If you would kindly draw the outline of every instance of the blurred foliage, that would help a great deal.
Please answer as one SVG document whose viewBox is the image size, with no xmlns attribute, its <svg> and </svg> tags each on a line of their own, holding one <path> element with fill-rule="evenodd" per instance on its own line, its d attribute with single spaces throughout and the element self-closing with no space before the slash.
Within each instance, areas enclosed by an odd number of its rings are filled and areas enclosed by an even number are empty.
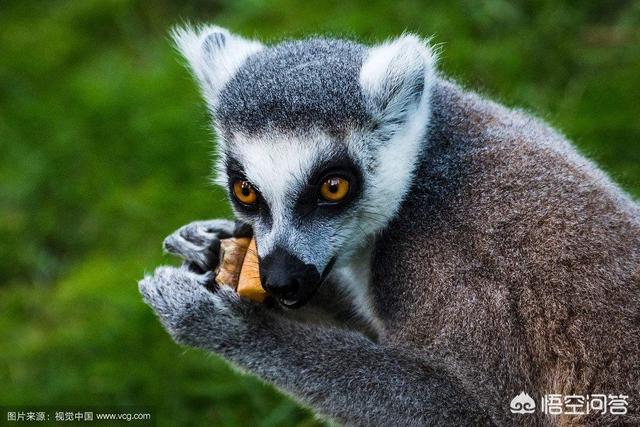
<svg viewBox="0 0 640 427">
<path fill-rule="evenodd" d="M 640 193 L 640 1 L 569 1 L 386 1 L 198 0 L 183 4 L 166 0 L 4 1 L 0 5 L 0 311 L 0 404 L 120 404 L 156 406 L 162 425 L 316 425 L 311 414 L 256 380 L 233 372 L 218 358 L 174 345 L 137 294 L 136 280 L 159 263 L 173 262 L 160 257 L 160 242 L 170 231 L 192 220 L 230 215 L 222 193 L 209 184 L 212 148 L 207 116 L 194 84 L 167 40 L 168 28 L 178 23 L 212 21 L 246 35 L 269 40 L 328 33 L 374 43 L 407 30 L 432 37 L 442 50 L 440 69 L 468 86 L 511 105 L 526 108 L 560 128 L 634 196 Z"/>
</svg>

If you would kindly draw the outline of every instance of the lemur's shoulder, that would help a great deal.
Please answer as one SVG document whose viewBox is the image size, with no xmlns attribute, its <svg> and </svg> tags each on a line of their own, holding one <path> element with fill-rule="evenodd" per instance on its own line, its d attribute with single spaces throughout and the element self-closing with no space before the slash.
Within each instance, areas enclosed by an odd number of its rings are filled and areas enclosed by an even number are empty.
<svg viewBox="0 0 640 427">
<path fill-rule="evenodd" d="M 569 214 L 579 208 L 578 216 L 598 213 L 593 203 L 599 199 L 607 208 L 609 214 L 638 220 L 640 209 L 637 203 L 616 184 L 593 162 L 578 152 L 562 133 L 544 121 L 525 111 L 506 107 L 460 87 L 454 83 L 440 79 L 434 85 L 432 95 L 432 115 L 428 140 L 425 146 L 420 174 L 446 169 L 449 174 L 448 178 L 458 194 L 479 197 L 486 201 L 487 208 L 504 212 L 505 205 L 514 195 L 524 208 L 540 210 L 553 205 L 555 215 Z M 527 211 L 518 210 L 515 214 L 521 214 Z M 480 200 L 471 200 L 477 205 Z"/>
<path fill-rule="evenodd" d="M 516 281 L 528 286 L 538 282 L 556 286 L 558 292 L 568 292 L 570 282 L 577 294 L 582 282 L 594 292 L 607 281 L 630 292 L 633 287 L 638 291 L 638 271 L 640 263 L 640 208 L 592 162 L 581 155 L 563 135 L 541 120 L 523 111 L 510 109 L 444 80 L 439 80 L 433 85 L 431 117 L 428 133 L 412 185 L 396 217 L 379 238 L 374 259 L 374 281 L 393 285 L 378 288 L 379 297 L 388 303 L 383 310 L 392 316 L 405 313 L 406 301 L 398 299 L 397 295 L 422 300 L 427 295 L 446 293 L 439 281 L 449 284 L 507 283 Z M 425 301 L 425 307 L 433 306 L 433 301 Z"/>
</svg>

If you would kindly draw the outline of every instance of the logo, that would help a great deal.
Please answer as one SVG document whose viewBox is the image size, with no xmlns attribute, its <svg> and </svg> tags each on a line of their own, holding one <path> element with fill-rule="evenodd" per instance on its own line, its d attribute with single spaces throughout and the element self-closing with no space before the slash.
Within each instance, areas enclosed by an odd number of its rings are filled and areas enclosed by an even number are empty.
<svg viewBox="0 0 640 427">
<path fill-rule="evenodd" d="M 512 413 L 525 414 L 530 414 L 535 411 L 536 403 L 528 394 L 523 391 L 518 395 L 511 400 L 510 405 L 510 410 Z"/>
<path fill-rule="evenodd" d="M 629 395 L 619 394 L 596 394 L 578 395 L 544 394 L 539 401 L 540 405 L 538 409 L 541 413 L 551 415 L 577 415 L 600 414 L 625 415 L 628 413 Z M 528 394 L 523 391 L 511 400 L 510 405 L 510 409 L 511 413 L 524 414 L 530 414 L 536 411 L 536 403 Z"/>
</svg>

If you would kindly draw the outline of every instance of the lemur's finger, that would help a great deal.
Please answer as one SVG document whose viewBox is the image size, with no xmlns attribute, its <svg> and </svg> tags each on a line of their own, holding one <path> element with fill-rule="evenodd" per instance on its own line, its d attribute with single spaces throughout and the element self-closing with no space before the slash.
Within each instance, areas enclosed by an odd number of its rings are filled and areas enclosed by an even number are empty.
<svg viewBox="0 0 640 427">
<path fill-rule="evenodd" d="M 206 245 L 211 237 L 216 237 L 219 239 L 230 238 L 233 234 L 235 229 L 235 225 L 233 221 L 225 220 L 209 220 L 205 221 L 195 221 L 180 228 L 178 232 L 184 239 L 198 245 Z"/>
<path fill-rule="evenodd" d="M 217 265 L 219 261 L 219 239 L 230 237 L 234 229 L 234 222 L 226 220 L 211 220 L 207 221 L 199 221 L 193 222 L 182 227 L 166 238 L 163 243 L 164 250 L 183 259 L 197 268 L 193 268 L 194 271 L 209 271 L 214 269 Z"/>
<path fill-rule="evenodd" d="M 212 270 L 217 266 L 219 255 L 219 239 L 212 234 L 207 242 L 203 241 L 201 246 L 184 239 L 179 233 L 175 233 L 165 239 L 163 243 L 163 247 L 166 252 L 177 256 L 190 263 L 194 263 L 199 268 L 204 271 Z"/>
<path fill-rule="evenodd" d="M 235 221 L 223 219 L 216 219 L 212 220 L 200 221 L 202 227 L 209 233 L 213 233 L 217 234 L 221 238 L 228 238 L 232 236 L 234 229 L 235 225 Z"/>
</svg>

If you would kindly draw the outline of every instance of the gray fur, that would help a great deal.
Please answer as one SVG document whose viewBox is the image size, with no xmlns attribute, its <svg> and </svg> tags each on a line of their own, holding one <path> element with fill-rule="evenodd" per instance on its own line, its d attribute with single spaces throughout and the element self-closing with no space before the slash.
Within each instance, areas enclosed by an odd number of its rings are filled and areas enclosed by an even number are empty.
<svg viewBox="0 0 640 427">
<path fill-rule="evenodd" d="M 247 133 L 258 133 L 276 129 L 281 131 L 304 130 L 315 127 L 333 134 L 343 132 L 347 125 L 364 125 L 370 121 L 358 83 L 358 75 L 365 51 L 364 46 L 347 41 L 317 38 L 304 41 L 291 41 L 264 49 L 249 58 L 222 91 L 219 107 L 214 111 L 220 128 Z"/>
<path fill-rule="evenodd" d="M 335 302 L 325 294 L 315 302 L 340 315 L 332 325 L 315 314 L 316 307 L 304 307 L 299 314 L 308 315 L 302 323 L 279 308 L 253 304 L 222 288 L 210 293 L 211 274 L 197 274 L 187 268 L 161 267 L 140 282 L 140 291 L 170 334 L 180 343 L 210 350 L 288 393 L 326 417 L 348 425 L 546 425 L 640 423 L 640 208 L 594 165 L 579 155 L 560 134 L 527 114 L 501 107 L 438 77 L 430 89 L 431 116 L 426 137 L 422 140 L 412 183 L 395 217 L 381 233 L 361 239 L 375 238 L 368 287 L 374 323 L 361 323 L 355 313 L 350 321 L 343 292 Z M 539 411 L 531 415 L 511 415 L 508 402 L 523 390 L 537 399 L 549 393 L 574 394 L 608 393 L 629 395 L 629 415 L 625 418 L 609 415 L 544 417 Z M 303 100 L 309 94 L 302 77 L 268 80 L 271 103 L 262 118 L 248 118 L 247 130 L 273 124 L 273 110 L 293 108 L 299 84 Z M 184 241 L 208 247 L 219 235 L 202 231 L 179 234 Z M 190 262 L 202 254 L 183 243 L 174 251 Z M 310 108 L 325 125 L 333 100 L 323 99 L 327 107 Z M 331 62 L 331 50 L 341 45 L 323 41 L 323 61 Z M 283 116 L 277 122 L 296 127 L 297 121 Z M 221 97 L 221 109 L 230 102 L 231 90 Z M 234 127 L 243 126 L 239 115 L 230 121 Z M 276 96 L 280 88 L 286 99 Z"/>
<path fill-rule="evenodd" d="M 452 83 L 440 81 L 435 88 L 430 133 L 415 182 L 397 218 L 377 242 L 376 259 L 402 259 L 403 263 L 374 263 L 375 310 L 387 328 L 386 339 L 433 356 L 470 390 L 496 421 L 508 422 L 508 398 L 524 390 L 537 397 L 550 393 L 573 394 L 606 393 L 629 395 L 631 417 L 620 419 L 600 415 L 579 419 L 567 415 L 553 422 L 597 423 L 603 425 L 619 421 L 640 422 L 640 208 L 590 162 L 579 155 L 561 135 L 525 113 L 512 111 L 464 91 Z M 516 416 L 509 422 L 524 421 Z"/>
</svg>

